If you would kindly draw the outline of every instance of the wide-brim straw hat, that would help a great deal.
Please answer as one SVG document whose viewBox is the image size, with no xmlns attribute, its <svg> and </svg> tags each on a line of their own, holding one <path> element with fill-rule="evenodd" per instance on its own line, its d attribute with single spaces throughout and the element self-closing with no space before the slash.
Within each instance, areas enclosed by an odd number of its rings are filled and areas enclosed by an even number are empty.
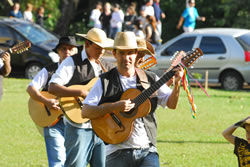
<svg viewBox="0 0 250 167">
<path fill-rule="evenodd" d="M 103 48 L 109 47 L 113 46 L 114 41 L 112 39 L 108 38 L 107 39 L 106 33 L 102 30 L 98 28 L 94 28 L 90 29 L 87 33 L 88 34 L 84 34 L 76 33 L 76 35 L 80 36 L 90 41 Z"/>
<path fill-rule="evenodd" d="M 138 48 L 141 48 L 139 49 L 140 51 L 138 52 L 143 52 L 148 55 L 155 56 L 155 50 L 151 43 L 144 39 L 140 37 L 136 37 L 136 40 Z"/>
<path fill-rule="evenodd" d="M 124 32 L 118 32 L 115 37 L 113 46 L 105 48 L 111 50 L 115 49 L 124 50 L 137 49 L 138 51 L 142 51 L 146 49 L 142 47 L 138 47 L 137 44 L 136 37 L 134 33 L 135 32 L 128 31 Z"/>
<path fill-rule="evenodd" d="M 59 42 L 54 49 L 51 49 L 55 52 L 58 53 L 57 50 L 60 46 L 60 45 L 64 44 L 77 47 L 80 45 L 77 45 L 75 38 L 76 37 L 70 36 L 63 36 L 65 37 L 61 37 L 59 40 Z"/>
</svg>

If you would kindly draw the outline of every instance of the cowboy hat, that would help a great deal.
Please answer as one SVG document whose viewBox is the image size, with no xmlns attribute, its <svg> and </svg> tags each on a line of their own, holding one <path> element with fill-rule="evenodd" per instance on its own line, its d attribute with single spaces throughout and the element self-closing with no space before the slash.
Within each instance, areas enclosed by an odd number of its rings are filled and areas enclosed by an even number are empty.
<svg viewBox="0 0 250 167">
<path fill-rule="evenodd" d="M 55 52 L 58 53 L 57 50 L 60 46 L 60 45 L 64 44 L 73 46 L 77 47 L 80 45 L 77 45 L 75 38 L 76 37 L 70 36 L 63 36 L 65 37 L 61 37 L 59 40 L 59 42 L 54 49 L 51 49 Z"/>
<path fill-rule="evenodd" d="M 155 55 L 155 50 L 151 43 L 144 39 L 140 37 L 136 37 L 136 39 L 137 45 L 140 51 L 140 52 L 144 52 L 146 54 L 153 56 Z"/>
<path fill-rule="evenodd" d="M 98 28 L 94 28 L 90 29 L 87 33 L 88 34 L 82 34 L 76 33 L 76 35 L 80 36 L 90 41 L 103 48 L 105 48 L 113 45 L 113 40 L 109 38 L 107 38 L 106 33 L 102 30 Z"/>
<path fill-rule="evenodd" d="M 145 50 L 145 48 L 139 47 L 137 46 L 136 37 L 134 33 L 135 32 L 128 31 L 124 32 L 118 32 L 115 37 L 113 46 L 105 48 L 108 49 L 112 50 L 114 49 L 125 50 L 134 49 L 138 49 L 136 50 L 141 51 Z"/>
</svg>

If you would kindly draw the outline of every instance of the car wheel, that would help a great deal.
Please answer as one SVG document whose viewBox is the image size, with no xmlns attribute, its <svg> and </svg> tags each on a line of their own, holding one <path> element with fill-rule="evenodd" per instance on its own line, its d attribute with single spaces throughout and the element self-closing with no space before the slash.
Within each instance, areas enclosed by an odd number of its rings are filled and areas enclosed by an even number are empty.
<svg viewBox="0 0 250 167">
<path fill-rule="evenodd" d="M 29 79 L 33 79 L 36 75 L 42 68 L 41 64 L 37 63 L 32 63 L 28 65 L 25 70 L 25 77 Z"/>
<path fill-rule="evenodd" d="M 242 89 L 243 85 L 243 80 L 241 76 L 240 77 L 239 73 L 235 72 L 228 72 L 223 75 L 221 80 L 222 88 L 226 90 L 237 90 Z"/>
</svg>

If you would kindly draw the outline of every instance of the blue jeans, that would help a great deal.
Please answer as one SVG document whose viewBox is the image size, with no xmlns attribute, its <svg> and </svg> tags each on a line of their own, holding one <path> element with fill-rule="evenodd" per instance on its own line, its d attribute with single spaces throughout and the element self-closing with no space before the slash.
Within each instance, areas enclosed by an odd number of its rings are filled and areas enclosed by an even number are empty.
<svg viewBox="0 0 250 167">
<path fill-rule="evenodd" d="M 155 152 L 149 152 L 149 149 L 121 149 L 107 156 L 106 165 L 108 167 L 159 167 L 159 158 L 157 153 Z"/>
<path fill-rule="evenodd" d="M 64 145 L 64 128 L 65 126 L 63 122 L 63 119 L 60 119 L 58 123 L 52 127 L 48 127 L 44 128 L 44 137 L 46 146 L 48 161 L 49 167 L 63 167 L 66 157 L 66 151 Z"/>
<path fill-rule="evenodd" d="M 65 138 L 66 156 L 65 167 L 86 167 L 89 162 L 91 167 L 104 167 L 105 165 L 106 156 L 105 152 L 106 152 L 104 143 L 100 138 L 96 136 L 92 129 L 86 129 L 73 127 L 73 126 L 67 123 L 66 122 L 65 131 Z"/>
<path fill-rule="evenodd" d="M 117 33 L 117 32 L 121 32 L 121 28 L 115 27 L 110 27 L 110 31 L 109 34 L 110 32 L 109 37 L 112 39 L 114 39 Z"/>
</svg>

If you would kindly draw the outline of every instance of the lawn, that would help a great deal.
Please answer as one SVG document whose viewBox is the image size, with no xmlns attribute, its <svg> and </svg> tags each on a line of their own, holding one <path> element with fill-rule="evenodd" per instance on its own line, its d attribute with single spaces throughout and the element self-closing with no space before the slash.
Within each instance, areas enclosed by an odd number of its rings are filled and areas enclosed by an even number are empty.
<svg viewBox="0 0 250 167">
<path fill-rule="evenodd" d="M 197 107 L 198 113 L 197 118 L 193 119 L 190 111 L 190 107 L 185 92 L 182 90 L 177 110 L 172 110 L 159 108 L 157 111 L 158 127 L 158 136 L 157 140 L 161 166 L 176 167 L 233 167 L 237 166 L 237 161 L 236 157 L 233 153 L 233 145 L 230 144 L 222 137 L 221 132 L 230 125 L 243 118 L 248 116 L 250 111 L 250 94 L 249 90 L 241 91 L 229 92 L 218 89 L 208 89 L 209 98 L 200 88 L 193 88 L 194 96 L 194 101 Z M 31 167 L 48 166 L 44 141 L 29 116 L 27 106 L 28 96 L 26 92 L 27 84 L 31 81 L 24 79 L 4 78 L 4 95 L 0 105 L 0 110 L 1 114 L 0 121 L 0 132 L 1 136 L 0 141 L 0 167 Z M 240 129 L 236 131 L 237 135 L 244 137 L 244 130 Z"/>
</svg>

